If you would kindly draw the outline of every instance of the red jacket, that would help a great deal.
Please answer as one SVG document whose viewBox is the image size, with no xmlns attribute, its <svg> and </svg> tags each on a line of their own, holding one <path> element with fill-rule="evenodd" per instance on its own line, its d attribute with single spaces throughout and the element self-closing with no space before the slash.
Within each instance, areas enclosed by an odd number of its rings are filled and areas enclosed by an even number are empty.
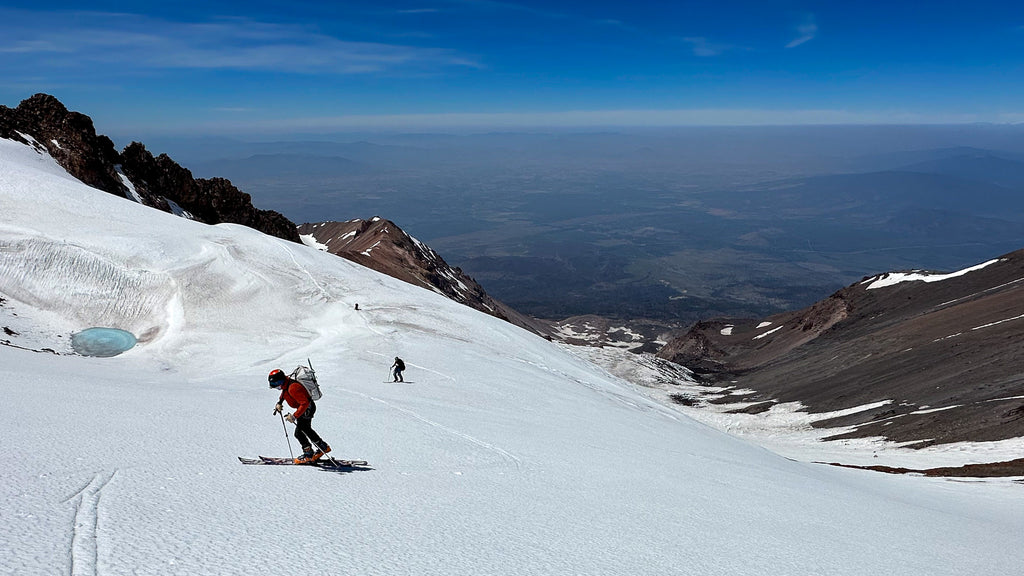
<svg viewBox="0 0 1024 576">
<path fill-rule="evenodd" d="M 311 400 L 305 386 L 296 380 L 286 377 L 285 384 L 282 388 L 282 392 L 280 397 L 280 401 L 286 401 L 290 407 L 296 409 L 293 415 L 296 418 L 300 418 L 308 408 L 310 406 Z"/>
</svg>

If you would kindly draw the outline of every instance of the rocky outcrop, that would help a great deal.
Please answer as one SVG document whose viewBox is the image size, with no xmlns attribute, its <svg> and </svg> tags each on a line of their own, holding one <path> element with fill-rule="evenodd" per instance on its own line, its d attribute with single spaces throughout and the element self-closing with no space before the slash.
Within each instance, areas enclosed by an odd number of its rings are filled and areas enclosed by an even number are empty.
<svg viewBox="0 0 1024 576">
<path fill-rule="evenodd" d="M 658 352 L 658 356 L 689 368 L 697 373 L 710 374 L 738 374 L 768 363 L 818 337 L 848 316 L 850 309 L 854 306 L 851 289 L 847 288 L 806 309 L 795 312 L 783 313 L 759 320 L 731 320 L 723 319 L 698 322 L 686 333 L 671 340 Z M 795 328 L 782 331 L 782 326 L 791 326 Z"/>
<path fill-rule="evenodd" d="M 459 268 L 448 265 L 442 257 L 429 247 L 405 232 L 391 221 L 377 217 L 368 220 L 359 219 L 342 222 L 307 223 L 299 226 L 298 231 L 305 243 L 406 282 L 435 291 L 455 301 L 507 321 L 541 335 L 550 335 L 550 329 L 546 324 L 521 314 L 489 296 L 482 287 Z"/>
<path fill-rule="evenodd" d="M 92 120 L 84 114 L 69 111 L 56 97 L 44 94 L 37 94 L 21 102 L 18 107 L 13 109 L 0 105 L 0 137 L 44 148 L 62 166 L 71 174 L 89 186 L 123 196 L 127 189 L 116 172 L 115 165 L 119 163 L 119 155 L 109 137 L 96 134 Z"/>
<path fill-rule="evenodd" d="M 665 340 L 669 335 L 678 330 L 678 326 L 654 319 L 626 319 L 610 318 L 597 315 L 579 315 L 556 321 L 548 321 L 554 331 L 552 335 L 553 339 L 574 346 L 587 346 L 603 348 L 609 347 L 623 349 L 638 354 L 647 353 L 654 354 L 665 344 Z"/>
<path fill-rule="evenodd" d="M 209 224 L 234 223 L 251 227 L 268 234 L 298 242 L 295 225 L 277 212 L 256 209 L 251 202 L 252 198 L 223 179 L 195 179 L 190 172 L 163 154 L 154 158 L 141 143 L 134 142 L 119 154 L 108 136 L 97 135 L 92 121 L 88 116 L 68 110 L 55 96 L 37 94 L 21 102 L 14 110 L 0 105 L 0 137 L 15 140 L 44 150 L 73 176 L 89 186 L 165 211 L 171 212 Z"/>
<path fill-rule="evenodd" d="M 161 197 L 174 203 L 194 219 L 211 224 L 225 222 L 245 225 L 274 236 L 298 242 L 299 238 L 294 224 L 278 212 L 256 209 L 252 204 L 250 195 L 238 189 L 224 178 L 194 179 L 190 171 L 180 166 L 165 154 L 154 157 L 141 143 L 133 142 L 122 153 L 122 169 L 140 195 L 150 198 Z"/>
</svg>

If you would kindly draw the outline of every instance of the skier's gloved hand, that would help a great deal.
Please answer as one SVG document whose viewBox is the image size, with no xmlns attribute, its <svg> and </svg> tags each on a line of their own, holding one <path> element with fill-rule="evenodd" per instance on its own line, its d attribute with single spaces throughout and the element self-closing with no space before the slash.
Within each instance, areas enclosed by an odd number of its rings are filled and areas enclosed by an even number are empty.
<svg viewBox="0 0 1024 576">
<path fill-rule="evenodd" d="M 283 410 L 283 406 L 281 403 L 277 403 L 274 410 L 273 414 L 276 415 L 281 414 Z"/>
<path fill-rule="evenodd" d="M 293 414 L 289 413 L 284 417 L 286 421 L 287 421 L 294 424 L 296 420 Z"/>
</svg>

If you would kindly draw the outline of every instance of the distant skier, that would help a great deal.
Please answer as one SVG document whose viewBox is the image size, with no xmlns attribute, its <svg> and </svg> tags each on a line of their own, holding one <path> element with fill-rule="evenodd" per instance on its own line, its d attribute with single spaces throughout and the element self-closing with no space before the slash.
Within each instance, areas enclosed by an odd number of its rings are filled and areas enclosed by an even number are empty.
<svg viewBox="0 0 1024 576">
<path fill-rule="evenodd" d="M 294 460 L 296 464 L 306 464 L 316 462 L 325 454 L 330 452 L 331 448 L 311 427 L 311 421 L 316 411 L 316 405 L 301 382 L 288 377 L 281 369 L 275 369 L 270 372 L 268 379 L 271 388 L 280 390 L 280 397 L 273 414 L 280 414 L 283 410 L 283 403 L 287 402 L 296 412 L 285 415 L 284 419 L 291 423 L 295 424 L 294 436 L 298 441 L 303 451 L 302 455 Z"/>
<path fill-rule="evenodd" d="M 402 374 L 405 369 L 405 365 L 403 361 L 399 357 L 395 357 L 395 361 L 391 368 L 393 369 L 393 382 L 404 382 Z"/>
<path fill-rule="evenodd" d="M 357 302 L 354 309 L 357 311 L 360 310 L 359 305 Z"/>
</svg>

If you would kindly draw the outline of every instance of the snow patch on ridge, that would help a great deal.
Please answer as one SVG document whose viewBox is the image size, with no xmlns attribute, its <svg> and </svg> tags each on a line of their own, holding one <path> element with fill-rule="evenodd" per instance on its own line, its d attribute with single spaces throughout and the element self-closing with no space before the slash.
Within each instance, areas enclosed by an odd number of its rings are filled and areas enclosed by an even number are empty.
<svg viewBox="0 0 1024 576">
<path fill-rule="evenodd" d="M 321 251 L 328 252 L 328 246 L 317 241 L 314 235 L 310 234 L 306 235 L 300 235 L 300 240 L 304 245 L 309 246 Z"/>
<path fill-rule="evenodd" d="M 910 272 L 893 272 L 870 278 L 861 283 L 869 285 L 865 289 L 876 289 L 910 281 L 937 282 L 964 275 L 971 272 L 982 269 L 988 266 L 1001 261 L 1001 259 L 994 259 L 989 261 L 954 272 L 946 274 L 939 274 L 926 272 L 917 270 Z"/>
<path fill-rule="evenodd" d="M 118 176 L 127 189 L 126 197 L 127 197 L 137 203 L 144 204 L 143 199 L 130 179 L 123 173 L 120 165 L 115 167 Z"/>
<path fill-rule="evenodd" d="M 194 216 L 171 199 L 164 197 L 163 199 L 167 202 L 172 214 L 176 216 L 191 220 L 195 220 Z"/>
<path fill-rule="evenodd" d="M 779 326 L 775 328 L 759 335 L 754 337 L 753 339 L 760 339 L 765 337 L 777 331 L 782 329 L 784 326 Z"/>
</svg>

